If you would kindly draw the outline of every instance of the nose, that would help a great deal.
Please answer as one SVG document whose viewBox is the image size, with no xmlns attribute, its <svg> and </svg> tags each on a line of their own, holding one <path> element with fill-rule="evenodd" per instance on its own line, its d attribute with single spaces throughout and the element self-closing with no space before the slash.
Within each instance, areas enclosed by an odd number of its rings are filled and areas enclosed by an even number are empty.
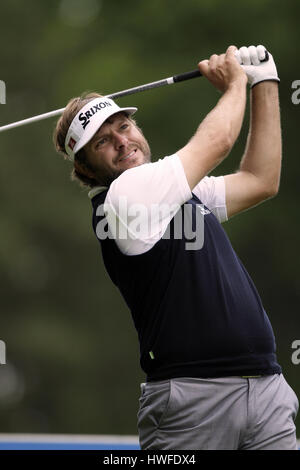
<svg viewBox="0 0 300 470">
<path fill-rule="evenodd" d="M 126 136 L 117 132 L 115 132 L 114 135 L 114 144 L 116 149 L 119 149 L 123 147 L 126 147 L 128 143 L 128 140 Z"/>
</svg>

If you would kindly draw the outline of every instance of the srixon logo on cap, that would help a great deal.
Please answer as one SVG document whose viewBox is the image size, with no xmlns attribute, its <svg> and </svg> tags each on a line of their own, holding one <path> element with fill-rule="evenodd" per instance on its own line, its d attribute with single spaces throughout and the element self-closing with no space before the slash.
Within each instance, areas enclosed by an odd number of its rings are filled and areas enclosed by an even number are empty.
<svg viewBox="0 0 300 470">
<path fill-rule="evenodd" d="M 80 120 L 83 128 L 84 130 L 86 127 L 90 122 L 90 118 L 99 111 L 100 111 L 108 106 L 112 106 L 113 105 L 109 102 L 107 101 L 103 101 L 93 106 L 87 111 L 85 113 L 81 113 L 79 116 L 79 122 Z"/>
</svg>

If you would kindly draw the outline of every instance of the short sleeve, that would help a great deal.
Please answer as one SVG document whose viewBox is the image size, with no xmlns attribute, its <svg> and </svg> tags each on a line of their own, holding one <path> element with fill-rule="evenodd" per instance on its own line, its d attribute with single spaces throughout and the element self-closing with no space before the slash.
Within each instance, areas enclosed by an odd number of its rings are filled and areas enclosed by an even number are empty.
<svg viewBox="0 0 300 470">
<path fill-rule="evenodd" d="M 140 254 L 150 250 L 163 235 L 168 225 L 182 205 L 193 196 L 187 181 L 181 161 L 178 156 L 174 154 L 152 163 L 148 163 L 128 170 L 121 174 L 111 185 L 106 197 L 104 205 L 104 211 L 111 232 L 119 248 L 123 254 L 132 255 Z"/>
<path fill-rule="evenodd" d="M 216 177 L 212 176 L 206 176 L 200 181 L 192 191 L 201 201 L 208 209 L 210 209 L 221 223 L 227 221 L 228 219 L 226 207 L 225 180 L 223 176 Z"/>
</svg>

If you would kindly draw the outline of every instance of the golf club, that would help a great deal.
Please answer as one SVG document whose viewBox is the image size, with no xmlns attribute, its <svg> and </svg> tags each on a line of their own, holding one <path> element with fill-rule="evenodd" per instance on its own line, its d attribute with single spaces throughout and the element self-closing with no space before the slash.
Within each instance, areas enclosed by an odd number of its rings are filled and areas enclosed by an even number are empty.
<svg viewBox="0 0 300 470">
<path fill-rule="evenodd" d="M 186 72 L 179 74 L 163 79 L 145 84 L 141 85 L 128 89 L 117 92 L 105 96 L 109 98 L 115 99 L 129 95 L 134 94 L 148 90 L 188 80 L 194 78 L 203 76 L 198 69 L 192 71 Z M 14 128 L 32 123 L 56 116 L 62 114 L 65 108 L 62 108 L 38 115 L 19 121 L 5 125 L 0 128 L 0 133 Z M 260 61 L 262 62 L 268 61 L 269 57 L 267 50 L 265 52 L 265 58 Z"/>
</svg>

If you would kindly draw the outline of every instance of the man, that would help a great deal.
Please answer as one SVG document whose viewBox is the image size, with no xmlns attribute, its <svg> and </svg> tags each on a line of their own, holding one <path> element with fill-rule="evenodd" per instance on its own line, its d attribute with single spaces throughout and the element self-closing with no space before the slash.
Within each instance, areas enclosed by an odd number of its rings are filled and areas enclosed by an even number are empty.
<svg viewBox="0 0 300 470">
<path fill-rule="evenodd" d="M 141 449 L 297 449 L 294 422 L 298 407 L 297 397 L 285 380 L 276 358 L 274 334 L 258 293 L 249 275 L 234 251 L 221 225 L 227 219 L 273 196 L 278 192 L 281 166 L 281 135 L 278 92 L 279 79 L 272 54 L 267 62 L 262 62 L 266 52 L 263 46 L 237 49 L 230 45 L 225 54 L 212 56 L 198 64 L 200 71 L 222 94 L 217 104 L 201 123 L 191 140 L 174 154 L 151 164 L 150 147 L 131 116 L 137 108 L 120 108 L 112 101 L 97 94 L 72 100 L 57 124 L 55 135 L 56 148 L 74 162 L 73 176 L 92 189 L 89 193 L 93 206 L 93 228 L 101 245 L 104 262 L 111 279 L 118 287 L 131 311 L 139 339 L 141 366 L 147 376 L 147 382 L 142 384 L 138 422 Z M 251 88 L 251 121 L 247 145 L 237 173 L 219 177 L 207 176 L 230 152 L 239 134 L 245 113 L 247 80 Z"/>
</svg>

